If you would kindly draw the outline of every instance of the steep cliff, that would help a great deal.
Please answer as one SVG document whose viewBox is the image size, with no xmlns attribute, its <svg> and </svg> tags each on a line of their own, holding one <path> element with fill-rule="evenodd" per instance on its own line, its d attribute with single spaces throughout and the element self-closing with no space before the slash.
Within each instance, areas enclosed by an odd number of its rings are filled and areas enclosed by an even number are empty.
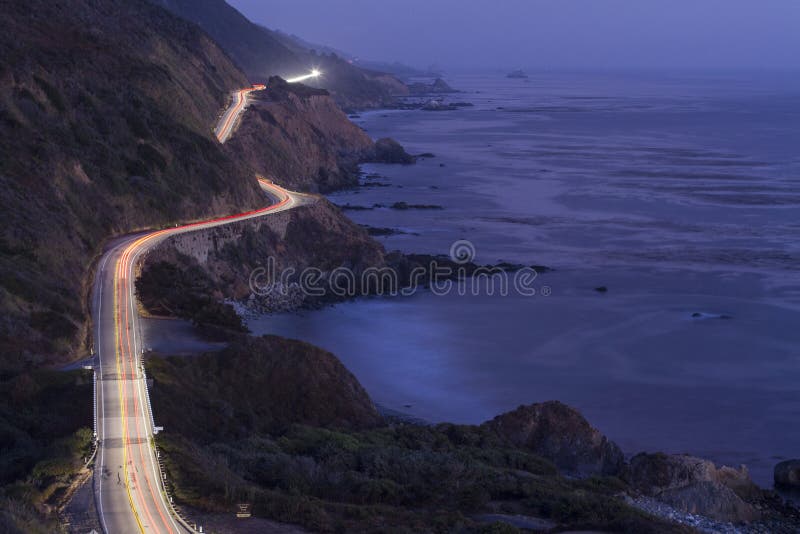
<svg viewBox="0 0 800 534">
<path fill-rule="evenodd" d="M 386 262 L 383 247 L 367 235 L 365 230 L 342 215 L 340 211 L 326 200 L 319 198 L 315 203 L 254 220 L 176 236 L 161 244 L 148 254 L 138 286 L 140 298 L 156 313 L 164 312 L 159 307 L 159 296 L 168 299 L 167 307 L 174 307 L 179 300 L 164 292 L 165 287 L 172 285 L 186 285 L 189 278 L 203 277 L 204 292 L 218 298 L 246 299 L 252 292 L 251 283 L 267 284 L 279 278 L 282 273 L 291 273 L 293 281 L 306 267 L 314 267 L 326 273 L 341 267 L 359 273 L 370 267 L 383 266 Z M 255 283 L 252 277 L 257 269 L 267 269 Z M 177 267 L 179 273 L 165 272 L 165 263 Z M 274 297 L 281 301 L 285 298 L 303 298 L 299 295 L 280 295 Z M 163 284 L 162 280 L 179 280 Z M 285 307 L 284 303 L 276 302 L 276 306 Z"/>
<path fill-rule="evenodd" d="M 288 84 L 279 77 L 269 79 L 268 90 L 258 93 L 236 133 L 226 145 L 226 150 L 232 157 L 244 159 L 259 173 L 288 188 L 300 191 L 327 191 L 358 183 L 356 163 L 372 150 L 372 140 L 358 127 L 349 121 L 324 90 L 314 89 L 296 84 Z"/>
</svg>

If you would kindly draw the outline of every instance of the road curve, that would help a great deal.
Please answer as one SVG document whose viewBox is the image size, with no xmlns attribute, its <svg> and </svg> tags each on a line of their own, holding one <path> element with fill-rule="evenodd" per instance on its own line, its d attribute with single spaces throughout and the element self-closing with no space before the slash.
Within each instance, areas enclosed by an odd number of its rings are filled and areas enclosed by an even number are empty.
<svg viewBox="0 0 800 534">
<path fill-rule="evenodd" d="M 134 288 L 137 262 L 141 255 L 171 236 L 259 217 L 287 210 L 313 201 L 313 197 L 288 191 L 267 180 L 259 178 L 259 184 L 264 192 L 276 201 L 260 209 L 171 228 L 128 235 L 112 240 L 99 262 L 94 283 L 92 307 L 95 356 L 98 448 L 95 463 L 94 489 L 96 505 L 101 526 L 106 534 L 126 533 L 180 533 L 193 532 L 173 512 L 165 492 L 152 439 L 154 434 L 153 421 L 141 361 L 143 344 Z M 239 91 L 240 97 L 222 117 L 223 130 L 229 132 L 244 108 L 246 96 L 254 88 Z"/>
<path fill-rule="evenodd" d="M 257 84 L 249 88 L 244 88 L 234 92 L 232 96 L 233 100 L 231 104 L 221 117 L 215 130 L 215 134 L 220 143 L 225 143 L 229 138 L 242 113 L 247 107 L 249 94 L 253 92 L 265 89 L 264 85 Z"/>
</svg>

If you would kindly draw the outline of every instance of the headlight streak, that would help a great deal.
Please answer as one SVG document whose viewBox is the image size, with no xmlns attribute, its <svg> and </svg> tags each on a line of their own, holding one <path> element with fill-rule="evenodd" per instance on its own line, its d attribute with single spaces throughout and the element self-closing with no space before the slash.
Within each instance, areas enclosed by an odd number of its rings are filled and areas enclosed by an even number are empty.
<svg viewBox="0 0 800 534">
<path fill-rule="evenodd" d="M 317 78 L 322 75 L 321 71 L 315 68 L 308 74 L 292 78 L 285 80 L 289 83 L 296 83 L 304 81 L 313 78 Z"/>
</svg>

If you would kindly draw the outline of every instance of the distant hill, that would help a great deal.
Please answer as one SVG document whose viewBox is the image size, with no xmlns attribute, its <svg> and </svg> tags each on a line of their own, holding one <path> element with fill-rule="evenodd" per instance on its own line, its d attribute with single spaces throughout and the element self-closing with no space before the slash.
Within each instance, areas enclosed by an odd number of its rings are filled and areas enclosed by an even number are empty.
<svg viewBox="0 0 800 534">
<path fill-rule="evenodd" d="M 305 74 L 315 66 L 325 74 L 319 81 L 309 80 L 306 84 L 327 89 L 343 109 L 348 110 L 363 108 L 383 107 L 392 104 L 396 95 L 408 93 L 404 84 L 389 73 L 363 69 L 350 63 L 349 59 L 332 49 L 323 47 L 308 48 L 302 40 L 266 28 L 252 22 L 223 0 L 152 0 L 187 20 L 196 23 L 224 48 L 231 57 L 253 81 L 266 81 L 270 76 L 277 75 L 285 78 Z"/>
<path fill-rule="evenodd" d="M 391 62 L 360 58 L 354 54 L 326 45 L 310 42 L 294 34 L 289 34 L 278 29 L 272 32 L 277 36 L 291 49 L 298 47 L 307 51 L 314 50 L 318 53 L 328 54 L 335 54 L 352 64 L 365 70 L 387 73 L 397 77 L 404 81 L 413 77 L 437 78 L 443 76 L 439 70 L 433 68 L 421 69 L 407 65 L 397 61 Z"/>
<path fill-rule="evenodd" d="M 151 0 L 154 4 L 159 4 L 180 17 L 198 25 L 221 46 L 247 75 L 256 78 L 267 78 L 273 74 L 286 77 L 306 70 L 307 62 L 291 50 L 270 31 L 249 21 L 246 17 L 223 0 Z"/>
</svg>

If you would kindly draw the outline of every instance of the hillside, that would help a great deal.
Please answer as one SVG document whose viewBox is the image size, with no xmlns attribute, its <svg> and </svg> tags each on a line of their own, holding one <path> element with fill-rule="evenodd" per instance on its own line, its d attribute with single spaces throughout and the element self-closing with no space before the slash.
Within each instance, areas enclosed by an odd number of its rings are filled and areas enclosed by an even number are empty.
<svg viewBox="0 0 800 534">
<path fill-rule="evenodd" d="M 88 268 L 105 238 L 139 228 L 150 227 L 258 206 L 263 202 L 249 166 L 225 155 L 210 131 L 231 90 L 248 84 L 247 79 L 208 37 L 192 25 L 142 0 L 79 0 L 69 3 L 34 0 L 27 2 L 4 2 L 0 39 L 0 155 L 0 209 L 5 223 L 0 234 L 0 297 L 0 347 L 3 367 L 67 359 L 86 332 Z"/>
<path fill-rule="evenodd" d="M 264 81 L 274 75 L 286 78 L 306 73 L 313 67 L 319 68 L 325 75 L 318 83 L 330 91 L 339 105 L 346 110 L 365 108 L 384 107 L 394 102 L 394 95 L 407 93 L 404 84 L 389 74 L 362 69 L 351 64 L 334 53 L 325 54 L 310 50 L 278 33 L 253 23 L 223 0 L 153 0 L 178 15 L 197 24 L 222 46 L 253 81 Z"/>
<path fill-rule="evenodd" d="M 5 314 L 0 326 L 0 348 L 6 356 L 0 364 L 12 373 L 29 363 L 44 364 L 72 359 L 81 345 L 88 352 L 88 288 L 90 262 L 100 254 L 102 243 L 113 235 L 221 214 L 234 213 L 262 205 L 264 200 L 253 176 L 258 172 L 286 186 L 304 190 L 328 190 L 354 183 L 354 164 L 373 148 L 372 141 L 339 110 L 326 91 L 283 84 L 277 77 L 257 100 L 228 144 L 222 147 L 212 136 L 212 125 L 228 100 L 230 91 L 248 85 L 248 79 L 203 31 L 144 0 L 81 0 L 68 5 L 38 0 L 29 3 L 13 2 L 4 8 L 0 49 L 6 61 L 0 67 L 0 182 L 3 186 L 0 204 L 5 223 L 0 236 L 0 309 Z"/>
</svg>

